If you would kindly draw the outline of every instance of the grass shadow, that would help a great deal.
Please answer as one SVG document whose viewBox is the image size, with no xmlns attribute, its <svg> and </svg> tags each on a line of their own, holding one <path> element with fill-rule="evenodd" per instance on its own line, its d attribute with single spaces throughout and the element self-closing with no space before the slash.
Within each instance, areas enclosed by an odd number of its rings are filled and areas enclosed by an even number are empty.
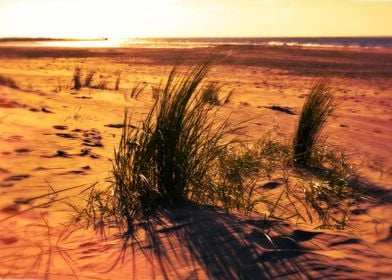
<svg viewBox="0 0 392 280">
<path fill-rule="evenodd" d="M 132 261 L 130 265 L 136 280 L 138 265 L 137 261 L 141 257 L 135 254 L 141 251 L 151 266 L 151 279 L 159 278 L 168 279 L 197 279 L 201 278 L 216 279 L 276 279 L 282 277 L 288 277 L 293 279 L 314 278 L 308 273 L 307 255 L 312 253 L 301 247 L 294 237 L 285 236 L 284 229 L 280 229 L 276 222 L 253 217 L 246 218 L 225 212 L 214 207 L 192 205 L 168 210 L 162 210 L 145 222 L 139 224 L 140 228 L 126 238 L 121 257 L 117 258 L 117 262 L 124 260 L 130 253 Z M 318 278 L 324 278 L 328 275 L 318 271 Z M 144 232 L 144 239 L 138 238 L 140 229 Z"/>
</svg>

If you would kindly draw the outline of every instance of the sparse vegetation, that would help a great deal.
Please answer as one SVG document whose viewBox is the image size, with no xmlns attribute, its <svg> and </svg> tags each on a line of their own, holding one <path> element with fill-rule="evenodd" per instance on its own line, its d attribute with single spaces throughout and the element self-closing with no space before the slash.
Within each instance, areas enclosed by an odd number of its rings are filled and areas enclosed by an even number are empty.
<svg viewBox="0 0 392 280">
<path fill-rule="evenodd" d="M 218 156 L 216 175 L 214 179 L 214 187 L 211 192 L 212 203 L 219 201 L 222 207 L 229 211 L 233 209 L 249 213 L 256 209 L 257 204 L 262 202 L 261 196 L 256 196 L 256 189 L 258 186 L 258 182 L 261 177 L 260 171 L 261 169 L 259 153 L 254 146 L 247 146 L 242 143 L 238 143 L 235 145 L 229 146 Z"/>
<path fill-rule="evenodd" d="M 326 81 L 320 81 L 311 88 L 310 93 L 306 99 L 301 112 L 293 143 L 294 157 L 294 161 L 296 165 L 309 166 L 311 163 L 317 143 L 319 135 L 327 120 L 335 108 L 336 105 L 333 98 L 331 85 Z"/>
<path fill-rule="evenodd" d="M 161 83 L 157 86 L 152 86 L 152 95 L 153 99 L 158 99 L 161 95 L 162 87 Z"/>
<path fill-rule="evenodd" d="M 115 74 L 116 76 L 115 89 L 117 92 L 120 88 L 121 72 L 119 71 Z"/>
<path fill-rule="evenodd" d="M 86 87 L 90 87 L 92 84 L 93 78 L 96 73 L 96 71 L 95 70 L 91 70 L 87 72 L 84 85 Z"/>
<path fill-rule="evenodd" d="M 225 98 L 224 103 L 225 104 L 230 103 L 232 95 L 233 95 L 234 91 L 235 90 L 231 90 L 227 95 Z"/>
<path fill-rule="evenodd" d="M 103 90 L 108 89 L 108 82 L 105 80 L 101 80 L 98 84 L 91 86 L 92 88 L 97 89 Z"/>
<path fill-rule="evenodd" d="M 78 90 L 82 88 L 81 77 L 81 69 L 79 68 L 75 68 L 73 76 L 73 82 L 74 84 L 73 89 Z"/>
<path fill-rule="evenodd" d="M 215 117 L 220 108 L 206 105 L 206 91 L 216 93 L 218 88 L 217 84 L 208 84 L 203 87 L 203 81 L 212 66 L 215 57 L 211 56 L 181 77 L 177 77 L 177 69 L 173 69 L 165 85 L 154 89 L 156 102 L 136 130 L 129 113 L 125 113 L 123 128 L 120 142 L 114 153 L 112 177 L 108 186 L 92 188 L 87 200 L 87 206 L 80 212 L 96 225 L 102 225 L 114 222 L 118 225 L 122 225 L 130 230 L 136 220 L 158 207 L 172 206 L 190 202 L 219 206 L 227 210 L 237 210 L 247 213 L 258 211 L 269 217 L 275 217 L 313 223 L 317 220 L 320 227 L 345 228 L 350 212 L 349 205 L 356 200 L 356 193 L 349 184 L 356 178 L 356 170 L 349 165 L 347 155 L 332 150 L 317 138 L 319 131 L 332 110 L 332 101 L 329 88 L 323 81 L 312 88 L 311 95 L 305 104 L 296 143 L 306 142 L 305 146 L 311 148 L 311 158 L 307 158 L 308 154 L 298 153 L 298 145 L 289 145 L 276 138 L 273 130 L 269 132 L 260 140 L 249 143 L 230 134 L 233 130 L 226 120 L 219 123 Z M 130 94 L 131 98 L 137 98 L 146 86 L 137 83 Z M 306 125 L 314 114 L 320 119 L 311 129 Z M 311 162 L 313 168 L 295 168 L 300 162 L 302 167 Z M 270 189 L 260 188 L 260 183 L 266 181 Z M 310 130 L 312 144 L 304 135 Z M 316 114 L 316 108 L 324 112 L 321 116 Z"/>
<path fill-rule="evenodd" d="M 130 95 L 131 98 L 133 98 L 137 99 L 144 90 L 146 86 L 145 84 L 139 82 L 135 84 L 131 90 Z"/>
<path fill-rule="evenodd" d="M 203 88 L 202 95 L 203 102 L 206 103 L 213 105 L 220 105 L 219 95 L 218 97 L 218 95 L 221 88 L 221 86 L 216 82 L 210 82 Z"/>
<path fill-rule="evenodd" d="M 175 67 L 172 71 L 165 86 L 162 90 L 162 95 L 156 102 L 138 130 L 130 129 L 130 116 L 125 115 L 123 132 L 119 146 L 116 150 L 113 162 L 113 183 L 110 187 L 111 191 L 100 193 L 100 198 L 91 203 L 94 205 L 109 193 L 113 192 L 110 203 L 110 209 L 104 213 L 114 213 L 117 218 L 131 227 L 135 218 L 159 205 L 175 205 L 190 200 L 200 202 L 210 201 L 212 170 L 218 158 L 227 147 L 230 141 L 223 141 L 230 131 L 226 123 L 217 125 L 210 107 L 206 107 L 201 95 L 197 94 L 201 83 L 211 67 L 214 57 L 210 56 L 203 63 L 195 67 L 183 77 L 177 78 Z M 101 218 L 107 215 L 102 213 Z"/>
</svg>

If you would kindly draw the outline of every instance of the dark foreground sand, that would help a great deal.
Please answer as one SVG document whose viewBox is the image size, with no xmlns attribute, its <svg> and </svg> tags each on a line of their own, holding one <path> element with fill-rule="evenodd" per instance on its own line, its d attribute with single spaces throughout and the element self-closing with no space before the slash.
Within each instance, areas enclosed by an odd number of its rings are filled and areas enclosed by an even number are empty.
<svg viewBox="0 0 392 280">
<path fill-rule="evenodd" d="M 250 120 L 245 128 L 235 133 L 256 138 L 274 127 L 282 138 L 290 139 L 302 104 L 312 82 L 319 77 L 330 78 L 336 90 L 339 106 L 324 132 L 328 143 L 346 148 L 355 162 L 361 164 L 361 174 L 373 199 L 358 206 L 351 220 L 353 226 L 343 231 L 314 230 L 317 224 L 294 225 L 293 220 L 279 223 L 275 221 L 265 222 L 258 214 L 248 217 L 235 214 L 228 214 L 213 208 L 183 208 L 163 213 L 155 220 L 145 224 L 127 244 L 125 252 L 116 230 L 112 229 L 105 240 L 100 240 L 94 232 L 73 225 L 65 230 L 70 213 L 66 205 L 58 203 L 50 205 L 30 198 L 66 188 L 103 180 L 110 172 L 112 153 L 121 132 L 117 127 L 122 121 L 125 106 L 132 108 L 135 120 L 140 119 L 153 103 L 152 87 L 165 80 L 174 63 L 190 64 L 210 50 L 205 49 L 81 49 L 0 47 L 0 74 L 14 79 L 20 88 L 16 89 L 0 85 L 0 254 L 0 276 L 4 278 L 97 279 L 289 279 L 314 278 L 352 279 L 391 278 L 392 256 L 391 252 L 392 183 L 392 51 L 379 49 L 311 49 L 291 47 L 232 47 L 230 56 L 219 63 L 209 76 L 209 80 L 222 82 L 224 95 L 234 90 L 231 101 L 221 107 L 222 118 L 231 114 L 232 122 Z M 84 89 L 77 91 L 71 89 L 72 74 L 76 67 L 97 70 L 95 82 L 108 81 L 108 88 L 114 88 L 116 72 L 121 71 L 120 90 Z M 138 99 L 129 98 L 130 89 L 138 83 L 145 86 L 144 91 Z M 295 115 L 269 109 L 274 105 L 288 107 Z M 268 232 L 279 249 L 272 247 L 264 232 Z M 60 194 L 51 199 L 63 198 Z"/>
</svg>

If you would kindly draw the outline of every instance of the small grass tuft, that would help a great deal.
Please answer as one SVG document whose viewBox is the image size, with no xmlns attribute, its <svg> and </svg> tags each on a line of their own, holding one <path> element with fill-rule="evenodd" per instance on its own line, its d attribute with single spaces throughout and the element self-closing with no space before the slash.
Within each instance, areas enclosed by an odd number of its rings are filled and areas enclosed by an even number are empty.
<svg viewBox="0 0 392 280">
<path fill-rule="evenodd" d="M 78 90 L 82 88 L 81 77 L 81 69 L 79 68 L 75 68 L 73 76 L 73 81 L 74 85 L 73 89 Z"/>
<path fill-rule="evenodd" d="M 130 94 L 130 97 L 133 98 L 137 99 L 144 90 L 146 86 L 146 84 L 139 82 L 134 86 L 133 85 L 133 89 L 132 87 Z"/>
<path fill-rule="evenodd" d="M 108 89 L 108 82 L 105 80 L 101 80 L 99 83 L 93 86 L 92 87 L 92 88 L 97 89 L 103 90 Z"/>
<path fill-rule="evenodd" d="M 302 109 L 300 117 L 293 142 L 294 160 L 294 164 L 301 166 L 307 166 L 311 165 L 311 162 L 318 139 L 320 133 L 328 118 L 336 107 L 332 93 L 332 89 L 327 81 L 318 81 L 311 89 L 310 93 L 306 99 Z"/>
<path fill-rule="evenodd" d="M 210 106 L 205 106 L 200 90 L 202 81 L 210 70 L 216 58 L 216 52 L 178 78 L 176 67 L 172 71 L 165 86 L 161 90 L 162 94 L 158 98 L 148 114 L 136 130 L 131 123 L 131 118 L 126 111 L 124 119 L 124 125 L 119 146 L 115 151 L 111 184 L 108 190 L 93 193 L 88 200 L 90 205 L 110 205 L 108 210 L 98 216 L 103 217 L 109 213 L 112 219 L 131 228 L 135 220 L 158 206 L 169 206 L 181 204 L 190 201 L 206 203 L 210 201 L 212 170 L 219 157 L 231 142 L 225 139 L 231 130 L 226 122 L 217 125 L 215 114 Z M 102 202 L 109 199 L 110 203 Z"/>
<path fill-rule="evenodd" d="M 87 72 L 84 85 L 86 87 L 90 87 L 92 84 L 93 78 L 96 73 L 96 71 L 95 70 L 91 70 Z"/>
<path fill-rule="evenodd" d="M 203 102 L 212 105 L 220 105 L 219 95 L 218 97 L 218 95 L 221 88 L 221 86 L 216 82 L 210 82 L 203 88 L 202 95 Z"/>
<path fill-rule="evenodd" d="M 218 156 L 216 176 L 214 179 L 215 184 L 210 195 L 212 197 L 221 204 L 224 209 L 229 210 L 235 209 L 246 213 L 250 213 L 256 208 L 257 204 L 261 202 L 260 197 L 255 196 L 257 184 L 261 174 L 260 173 L 261 167 L 260 162 L 259 151 L 253 146 L 248 146 L 241 142 L 234 145 L 229 146 Z"/>
</svg>

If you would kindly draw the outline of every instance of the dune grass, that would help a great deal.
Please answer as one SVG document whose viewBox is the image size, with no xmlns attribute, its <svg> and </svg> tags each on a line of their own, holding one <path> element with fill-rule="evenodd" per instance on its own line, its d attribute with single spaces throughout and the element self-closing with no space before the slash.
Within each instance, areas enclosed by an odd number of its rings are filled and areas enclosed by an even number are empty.
<svg viewBox="0 0 392 280">
<path fill-rule="evenodd" d="M 91 70 L 87 72 L 85 80 L 84 87 L 90 87 L 92 84 L 93 79 L 95 74 L 96 74 L 96 71 L 95 70 Z"/>
<path fill-rule="evenodd" d="M 295 164 L 301 166 L 307 166 L 311 165 L 312 157 L 314 153 L 320 133 L 326 123 L 328 118 L 336 107 L 332 93 L 332 88 L 327 81 L 319 81 L 311 88 L 310 93 L 307 97 L 303 106 L 298 123 L 293 142 L 293 149 L 294 153 L 293 155 Z"/>
<path fill-rule="evenodd" d="M 79 68 L 75 68 L 73 76 L 73 85 L 74 83 L 73 89 L 78 90 L 82 88 L 81 77 L 81 69 Z"/>
<path fill-rule="evenodd" d="M 139 97 L 143 92 L 146 86 L 144 83 L 138 82 L 131 88 L 130 95 L 130 97 L 133 98 L 138 99 Z"/>
<path fill-rule="evenodd" d="M 117 92 L 120 88 L 121 74 L 121 73 L 120 71 L 119 71 L 115 73 L 116 77 L 115 85 L 115 89 Z"/>
<path fill-rule="evenodd" d="M 202 99 L 204 103 L 207 103 L 211 105 L 220 105 L 219 94 L 221 87 L 218 82 L 210 82 L 203 88 L 202 95 Z"/>
<path fill-rule="evenodd" d="M 351 206 L 357 197 L 350 185 L 356 175 L 346 156 L 331 149 L 317 137 L 334 107 L 331 89 L 326 82 L 320 82 L 313 86 L 302 111 L 294 144 L 289 144 L 277 139 L 278 132 L 273 129 L 258 140 L 249 142 L 232 134 L 240 125 L 230 125 L 228 120 L 218 120 L 220 106 L 211 106 L 206 97 L 206 89 L 216 93 L 218 88 L 217 84 L 206 83 L 205 79 L 220 53 L 216 52 L 180 76 L 175 66 L 171 72 L 165 84 L 154 88 L 154 102 L 150 110 L 137 127 L 133 122 L 132 115 L 125 111 L 123 128 L 120 141 L 114 152 L 111 177 L 103 188 L 93 187 L 87 198 L 87 205 L 79 212 L 95 225 L 106 225 L 114 223 L 131 230 L 136 221 L 143 218 L 157 208 L 177 206 L 186 203 L 194 203 L 218 206 L 230 211 L 235 210 L 246 213 L 256 212 L 263 213 L 266 218 L 291 219 L 306 223 L 317 223 L 321 227 L 331 227 L 342 229 L 347 225 Z M 144 88 L 138 82 L 131 92 L 131 97 L 137 98 Z"/>
<path fill-rule="evenodd" d="M 156 100 L 150 111 L 137 130 L 131 124 L 131 116 L 126 112 L 124 119 L 124 126 L 119 145 L 115 151 L 110 191 L 99 191 L 91 196 L 89 206 L 94 205 L 101 209 L 107 209 L 99 215 L 102 219 L 108 213 L 112 213 L 116 220 L 130 228 L 135 220 L 156 207 L 179 205 L 188 201 L 205 202 L 210 199 L 211 172 L 218 157 L 231 141 L 224 140 L 231 130 L 226 122 L 217 125 L 215 114 L 209 106 L 205 106 L 201 92 L 202 88 L 201 84 L 213 65 L 218 54 L 214 53 L 183 75 L 178 77 L 176 66 L 171 72 L 165 86 L 161 89 L 162 93 Z M 103 206 L 103 201 L 109 200 L 110 209 Z M 108 198 L 108 192 L 113 194 Z"/>
</svg>

